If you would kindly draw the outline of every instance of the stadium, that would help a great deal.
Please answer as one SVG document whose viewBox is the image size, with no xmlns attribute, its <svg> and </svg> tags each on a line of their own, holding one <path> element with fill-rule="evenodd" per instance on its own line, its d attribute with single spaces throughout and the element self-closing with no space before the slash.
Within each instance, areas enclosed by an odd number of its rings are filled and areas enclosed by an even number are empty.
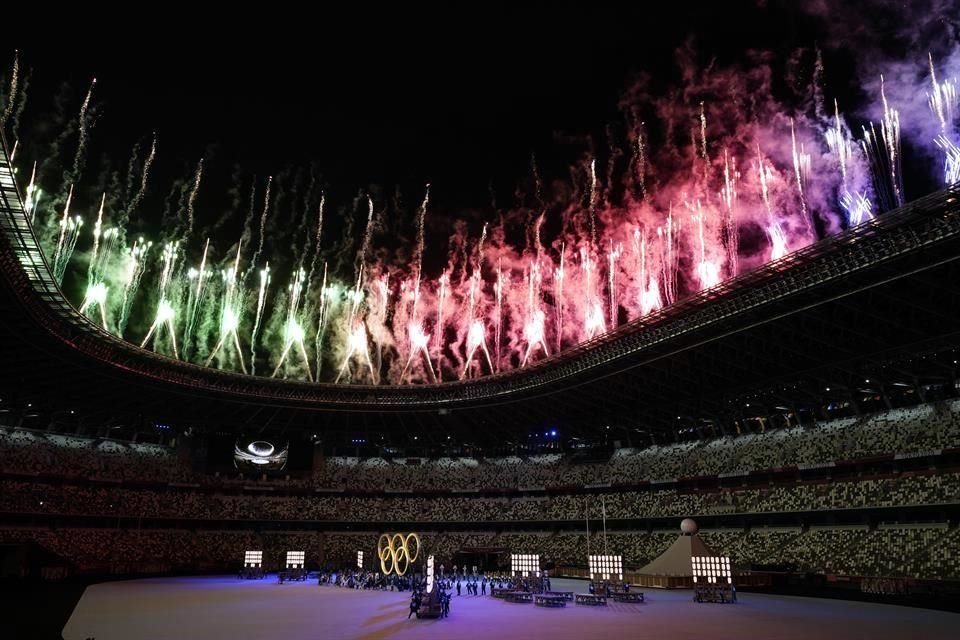
<svg viewBox="0 0 960 640">
<path fill-rule="evenodd" d="M 44 155 L 17 122 L 26 91 L 18 52 L 0 100 L 0 301 L 0 580 L 5 606 L 0 635 L 11 638 L 336 637 L 350 638 L 481 637 L 502 633 L 567 637 L 905 637 L 951 638 L 960 616 L 960 124 L 955 47 L 919 70 L 937 180 L 919 196 L 902 185 L 923 172 L 918 160 L 901 170 L 900 114 L 887 103 L 920 92 L 883 88 L 883 135 L 854 140 L 838 109 L 824 120 L 825 141 L 813 142 L 818 121 L 798 107 L 786 128 L 782 155 L 754 123 L 722 139 L 719 107 L 687 104 L 692 133 L 676 145 L 690 162 L 682 201 L 663 173 L 657 201 L 644 123 L 631 130 L 633 160 L 617 164 L 613 151 L 579 162 L 570 202 L 551 206 L 538 172 L 531 206 L 457 228 L 447 256 L 430 258 L 437 226 L 453 218 L 430 183 L 405 210 L 370 190 L 337 216 L 327 190 L 277 176 L 251 178 L 246 229 L 197 232 L 213 161 L 191 164 L 166 200 L 181 202 L 149 243 L 133 215 L 148 204 L 157 136 L 137 145 L 125 187 L 107 186 L 83 170 L 97 82 L 91 82 L 68 133 L 77 151 L 43 180 Z M 404 224 L 405 249 L 386 256 L 391 234 Z M 349 244 L 331 249 L 326 238 L 340 224 Z M 286 226 L 291 237 L 273 243 L 265 230 Z M 923 127 L 903 125 L 905 149 Z M 522 219 L 518 242 L 504 219 Z"/>
</svg>

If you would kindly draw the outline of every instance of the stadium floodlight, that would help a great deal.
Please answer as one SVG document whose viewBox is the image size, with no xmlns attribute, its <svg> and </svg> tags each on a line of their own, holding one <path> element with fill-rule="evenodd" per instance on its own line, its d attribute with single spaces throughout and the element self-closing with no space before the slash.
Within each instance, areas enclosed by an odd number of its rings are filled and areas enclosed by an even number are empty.
<svg viewBox="0 0 960 640">
<path fill-rule="evenodd" d="M 244 558 L 244 564 L 245 568 L 262 568 L 262 558 L 263 554 L 262 550 L 246 550 Z"/>
<path fill-rule="evenodd" d="M 589 555 L 588 560 L 589 570 L 591 578 L 598 577 L 603 580 L 609 580 L 613 577 L 619 581 L 623 579 L 622 556 L 618 555 Z"/>
<path fill-rule="evenodd" d="M 286 551 L 286 569 L 304 569 L 305 551 Z"/>
<path fill-rule="evenodd" d="M 363 559 L 364 553 L 362 550 L 358 550 L 357 553 L 357 565 L 358 569 L 363 569 Z"/>
</svg>

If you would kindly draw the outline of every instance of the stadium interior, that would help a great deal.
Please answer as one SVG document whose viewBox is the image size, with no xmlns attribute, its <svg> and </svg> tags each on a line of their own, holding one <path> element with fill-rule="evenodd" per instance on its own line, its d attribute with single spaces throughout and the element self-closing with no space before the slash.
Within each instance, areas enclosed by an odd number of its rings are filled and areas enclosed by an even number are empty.
<svg viewBox="0 0 960 640">
<path fill-rule="evenodd" d="M 283 352 L 272 375 L 266 328 L 256 355 L 264 283 L 255 322 L 241 350 L 237 319 L 224 330 L 231 292 L 199 313 L 204 262 L 197 282 L 184 278 L 183 297 L 217 346 L 187 357 L 187 343 L 149 343 L 168 298 L 160 285 L 157 321 L 146 323 L 142 344 L 70 296 L 61 258 L 70 218 L 45 228 L 34 221 L 37 195 L 0 125 L 0 638 L 296 637 L 415 638 L 426 630 L 438 637 L 484 638 L 501 633 L 563 639 L 621 637 L 953 637 L 960 621 L 960 178 L 873 216 L 819 230 L 802 244 L 640 312 L 617 306 L 614 261 L 620 256 L 609 243 L 610 328 L 568 341 L 562 327 L 564 244 L 548 293 L 537 291 L 558 327 L 547 345 L 539 306 L 539 343 L 518 323 L 500 340 L 501 264 L 483 258 L 484 223 L 474 282 L 488 288 L 485 311 L 474 312 L 474 288 L 448 308 L 467 306 L 469 327 L 480 326 L 480 338 L 443 321 L 446 272 L 430 285 L 437 290 L 436 356 L 417 322 L 418 264 L 411 326 L 419 330 L 425 357 L 392 335 L 375 349 L 393 355 L 372 365 L 374 321 L 359 319 L 364 275 L 362 248 L 353 313 L 331 335 L 350 346 L 337 377 L 332 353 L 321 355 L 324 319 L 316 320 L 316 362 L 295 319 L 303 268 L 277 300 L 290 296 L 289 322 L 272 320 L 271 347 Z M 707 163 L 707 117 L 702 102 L 693 138 Z M 217 353 L 230 330 L 240 355 L 232 367 Z M 534 266 L 514 277 L 514 287 L 534 283 Z M 396 315 L 413 285 L 397 284 Z M 429 185 L 420 210 L 420 260 Z M 763 156 L 758 168 L 770 217 Z M 795 173 L 804 213 L 808 212 L 799 169 Z M 299 347 L 306 365 L 284 362 Z"/>
</svg>

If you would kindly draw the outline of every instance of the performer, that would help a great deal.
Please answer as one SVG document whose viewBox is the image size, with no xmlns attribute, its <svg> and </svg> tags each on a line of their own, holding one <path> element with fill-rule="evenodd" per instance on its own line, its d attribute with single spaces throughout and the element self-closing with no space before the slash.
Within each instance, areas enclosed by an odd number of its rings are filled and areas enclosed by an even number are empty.
<svg viewBox="0 0 960 640">
<path fill-rule="evenodd" d="M 486 594 L 487 582 L 485 577 L 484 577 L 481 582 L 481 595 L 485 596 Z"/>
<path fill-rule="evenodd" d="M 418 612 L 421 602 L 419 591 L 414 591 L 414 592 L 411 598 L 410 611 L 408 615 L 408 619 L 416 613 L 419 618 Z"/>
<path fill-rule="evenodd" d="M 459 579 L 458 579 L 456 584 L 457 594 L 459 596 L 461 596 L 461 583 Z"/>
</svg>

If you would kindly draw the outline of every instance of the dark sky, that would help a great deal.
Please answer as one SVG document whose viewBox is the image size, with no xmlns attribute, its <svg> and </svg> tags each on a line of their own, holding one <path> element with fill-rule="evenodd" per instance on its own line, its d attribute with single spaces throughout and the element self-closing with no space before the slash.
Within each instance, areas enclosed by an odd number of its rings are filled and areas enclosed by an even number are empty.
<svg viewBox="0 0 960 640">
<path fill-rule="evenodd" d="M 318 160 L 330 181 L 353 185 L 433 182 L 440 188 L 484 191 L 488 181 L 509 182 L 527 172 L 531 150 L 541 158 L 551 155 L 557 135 L 601 139 L 606 124 L 618 118 L 617 102 L 633 74 L 645 71 L 665 80 L 671 77 L 673 51 L 693 33 L 705 59 L 730 57 L 751 47 L 783 51 L 812 43 L 798 26 L 793 10 L 759 2 L 665 3 L 654 9 L 647 3 L 535 3 L 522 8 L 483 2 L 439 10 L 354 6 L 350 11 L 318 4 L 307 14 L 274 10 L 240 20 L 229 15 L 207 16 L 196 25 L 190 15 L 128 17 L 129 27 L 77 28 L 61 39 L 55 33 L 23 43 L 24 60 L 35 72 L 31 108 L 38 108 L 59 82 L 68 81 L 81 96 L 92 76 L 99 78 L 96 93 L 104 112 L 95 134 L 100 149 L 118 149 L 121 160 L 138 137 L 159 130 L 162 157 L 192 162 L 213 142 L 224 158 L 260 175 L 276 172 L 287 164 Z"/>
</svg>

